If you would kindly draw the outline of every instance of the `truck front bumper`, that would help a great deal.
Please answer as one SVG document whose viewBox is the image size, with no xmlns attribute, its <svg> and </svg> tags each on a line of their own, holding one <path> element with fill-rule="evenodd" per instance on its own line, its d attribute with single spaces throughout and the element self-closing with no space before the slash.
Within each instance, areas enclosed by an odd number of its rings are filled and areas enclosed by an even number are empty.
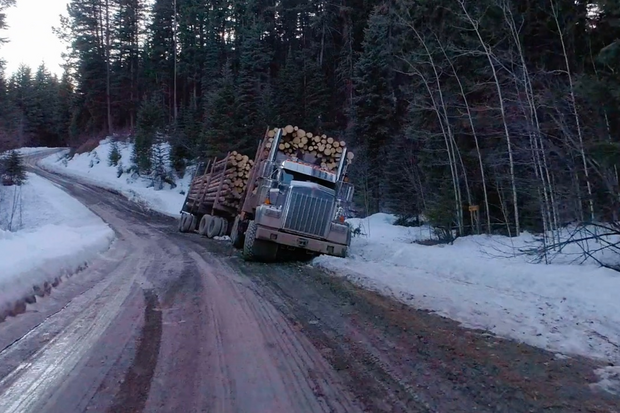
<svg viewBox="0 0 620 413">
<path fill-rule="evenodd" d="M 323 254 L 341 257 L 346 257 L 348 248 L 344 245 L 327 241 L 279 231 L 275 229 L 259 225 L 258 224 L 256 236 L 259 239 L 273 242 L 291 247 L 296 247 L 318 253 Z"/>
</svg>

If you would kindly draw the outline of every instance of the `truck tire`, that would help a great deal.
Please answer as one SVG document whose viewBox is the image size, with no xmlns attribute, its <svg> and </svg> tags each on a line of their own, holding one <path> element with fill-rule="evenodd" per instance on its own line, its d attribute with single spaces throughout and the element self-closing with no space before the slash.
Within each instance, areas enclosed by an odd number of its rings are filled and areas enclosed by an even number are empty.
<svg viewBox="0 0 620 413">
<path fill-rule="evenodd" d="M 256 239 L 257 226 L 254 220 L 249 221 L 248 228 L 245 234 L 245 237 L 242 254 L 244 260 L 251 261 L 272 262 L 276 260 L 279 244 L 263 240 Z"/>
<path fill-rule="evenodd" d="M 211 216 L 211 220 L 210 218 L 206 231 L 206 233 L 207 237 L 211 239 L 219 235 L 221 228 L 221 220 L 219 217 Z"/>
<path fill-rule="evenodd" d="M 229 224 L 228 220 L 224 219 L 225 218 L 220 218 L 221 222 L 222 220 L 219 236 L 223 236 L 227 235 Z"/>
<path fill-rule="evenodd" d="M 183 222 L 183 228 L 182 232 L 191 232 L 195 226 L 195 216 L 191 214 L 184 214 L 185 218 Z"/>
<path fill-rule="evenodd" d="M 204 236 L 208 235 L 207 234 L 207 229 L 210 221 L 213 217 L 210 215 L 203 215 L 203 216 L 200 221 L 198 231 L 199 235 Z"/>
<path fill-rule="evenodd" d="M 178 226 L 179 232 L 184 233 L 188 232 L 191 222 L 192 216 L 188 214 L 184 213 L 183 213 L 179 219 L 179 224 Z"/>
<path fill-rule="evenodd" d="M 240 228 L 240 219 L 238 215 L 235 219 L 232 227 L 230 236 L 232 245 L 235 249 L 239 249 L 243 248 L 244 244 L 244 235 L 241 233 Z"/>
<path fill-rule="evenodd" d="M 196 231 L 199 223 L 198 217 L 197 216 L 192 214 L 191 217 L 191 218 L 188 231 L 191 232 L 192 232 Z"/>
</svg>

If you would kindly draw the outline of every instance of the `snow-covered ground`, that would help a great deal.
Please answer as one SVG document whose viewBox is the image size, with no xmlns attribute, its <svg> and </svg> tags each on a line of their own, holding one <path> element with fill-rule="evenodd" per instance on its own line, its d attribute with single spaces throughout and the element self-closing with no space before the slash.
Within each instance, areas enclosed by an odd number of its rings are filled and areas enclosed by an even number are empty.
<svg viewBox="0 0 620 413">
<path fill-rule="evenodd" d="M 97 255 L 108 249 L 114 238 L 114 233 L 102 220 L 76 200 L 50 182 L 36 175 L 28 174 L 28 181 L 21 187 L 0 187 L 0 277 L 0 311 L 15 300 L 32 294 L 34 285 L 41 287 L 44 282 L 51 282 L 57 277 L 74 272 Z"/>
<path fill-rule="evenodd" d="M 42 160 L 39 165 L 46 169 L 70 176 L 75 176 L 100 186 L 117 190 L 131 200 L 142 203 L 146 207 L 171 216 L 178 217 L 191 179 L 191 170 L 181 179 L 176 179 L 176 188 L 171 188 L 169 184 L 164 184 L 164 188 L 158 191 L 154 188 L 150 179 L 136 176 L 127 170 L 131 167 L 132 144 L 125 142 L 117 142 L 121 157 L 119 163 L 123 173 L 119 178 L 119 166 L 109 166 L 109 156 L 113 144 L 109 138 L 101 141 L 98 147 L 93 151 L 75 155 L 70 159 L 66 159 L 67 151 L 55 154 Z"/>
<path fill-rule="evenodd" d="M 395 217 L 384 214 L 377 214 L 363 220 L 353 219 L 350 224 L 360 228 L 366 236 L 354 237 L 350 257 L 345 259 L 323 256 L 316 259 L 314 263 L 347 278 L 360 285 L 392 296 L 412 306 L 429 310 L 458 321 L 469 327 L 488 330 L 496 334 L 561 353 L 582 355 L 620 363 L 620 273 L 588 263 L 582 265 L 568 264 L 574 257 L 565 254 L 557 256 L 556 263 L 547 265 L 531 263 L 524 256 L 510 257 L 512 246 L 525 246 L 534 241 L 531 235 L 526 234 L 518 238 L 475 236 L 457 239 L 453 245 L 424 246 L 413 242 L 429 238 L 429 227 L 410 228 L 392 225 Z"/>
<path fill-rule="evenodd" d="M 42 147 L 23 147 L 25 148 L 20 148 L 16 150 L 23 156 L 27 155 L 31 155 L 38 154 L 38 153 L 45 152 L 55 149 L 56 148 Z"/>
</svg>

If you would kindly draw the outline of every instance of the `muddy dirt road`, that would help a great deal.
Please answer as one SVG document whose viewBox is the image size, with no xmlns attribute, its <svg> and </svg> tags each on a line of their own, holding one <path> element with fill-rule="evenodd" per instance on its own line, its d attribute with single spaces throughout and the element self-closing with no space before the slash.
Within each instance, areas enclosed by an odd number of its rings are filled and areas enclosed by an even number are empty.
<svg viewBox="0 0 620 413">
<path fill-rule="evenodd" d="M 543 351 L 462 328 L 449 320 L 404 306 L 351 285 L 303 263 L 263 264 L 245 263 L 227 243 L 176 232 L 176 220 L 144 210 L 112 192 L 40 170 L 36 172 L 58 184 L 104 219 L 116 232 L 118 238 L 112 249 L 19 316 L 0 324 L 0 412 L 287 412 L 619 412 L 620 400 L 608 394 L 592 391 L 588 385 L 595 380 L 592 362 L 576 358 L 560 360 Z"/>
</svg>

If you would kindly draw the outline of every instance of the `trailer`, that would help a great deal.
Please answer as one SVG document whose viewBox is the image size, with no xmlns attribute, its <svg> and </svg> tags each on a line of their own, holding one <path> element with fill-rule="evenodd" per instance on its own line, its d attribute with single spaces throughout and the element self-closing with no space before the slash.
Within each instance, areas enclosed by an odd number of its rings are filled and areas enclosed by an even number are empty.
<svg viewBox="0 0 620 413">
<path fill-rule="evenodd" d="M 253 162 L 248 157 L 233 151 L 228 153 L 221 159 L 215 158 L 207 162 L 198 165 L 181 209 L 181 215 L 178 228 L 180 232 L 196 232 L 209 238 L 228 235 L 233 221 L 239 210 L 239 204 L 242 197 Z"/>
</svg>

